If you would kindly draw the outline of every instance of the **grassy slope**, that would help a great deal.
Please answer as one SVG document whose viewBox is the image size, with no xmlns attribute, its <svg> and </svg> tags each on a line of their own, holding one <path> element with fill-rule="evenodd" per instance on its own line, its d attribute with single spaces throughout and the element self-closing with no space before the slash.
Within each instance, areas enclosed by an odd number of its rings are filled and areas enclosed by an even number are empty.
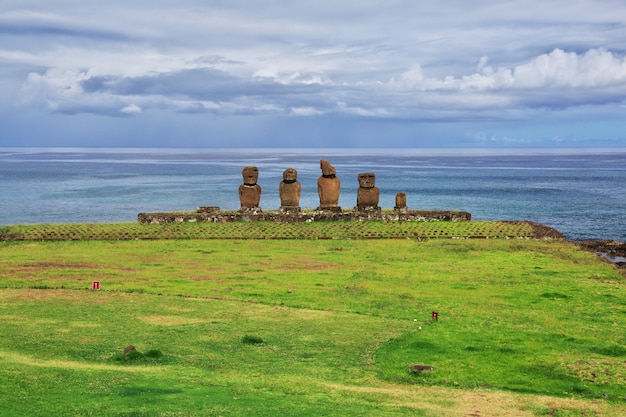
<svg viewBox="0 0 626 417">
<path fill-rule="evenodd" d="M 568 243 L 525 240 L 431 240 L 423 242 L 405 240 L 186 240 L 62 242 L 9 242 L 0 244 L 0 415 L 179 415 L 516 415 L 623 415 L 626 411 L 626 336 L 626 302 L 624 279 L 614 267 Z M 162 358 L 122 361 L 120 352 L 130 343 L 140 351 L 161 350 Z M 435 372 L 412 377 L 405 368 L 415 362 L 436 366 Z M 241 343 L 245 335 L 262 338 L 262 345 Z M 101 292 L 87 290 L 94 279 L 102 282 Z M 429 319 L 433 309 L 441 314 L 438 323 Z"/>
</svg>

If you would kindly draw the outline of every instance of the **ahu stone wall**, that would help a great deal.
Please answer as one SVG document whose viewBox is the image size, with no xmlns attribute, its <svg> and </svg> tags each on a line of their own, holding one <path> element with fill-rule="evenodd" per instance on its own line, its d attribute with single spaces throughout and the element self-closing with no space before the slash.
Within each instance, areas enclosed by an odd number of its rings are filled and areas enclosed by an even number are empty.
<svg viewBox="0 0 626 417">
<path fill-rule="evenodd" d="M 158 212 L 154 213 L 140 213 L 137 220 L 141 224 L 162 224 L 180 222 L 226 222 L 249 221 L 296 222 L 331 221 L 355 221 L 372 220 L 395 221 L 471 221 L 471 214 L 465 211 L 423 210 L 395 210 L 391 211 L 375 210 L 345 210 L 337 211 L 327 210 L 305 211 L 295 210 L 263 211 L 259 209 L 242 209 L 235 211 L 222 211 L 215 207 L 199 207 L 195 213 Z"/>
</svg>

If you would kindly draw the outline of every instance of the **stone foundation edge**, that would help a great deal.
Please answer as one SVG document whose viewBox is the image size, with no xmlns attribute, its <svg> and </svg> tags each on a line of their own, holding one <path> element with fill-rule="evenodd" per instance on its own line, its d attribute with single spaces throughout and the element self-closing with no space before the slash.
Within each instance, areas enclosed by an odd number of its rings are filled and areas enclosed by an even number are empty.
<svg viewBox="0 0 626 417">
<path fill-rule="evenodd" d="M 227 222 L 252 221 L 285 222 L 289 223 L 327 221 L 363 221 L 368 220 L 391 221 L 471 221 L 471 214 L 465 211 L 435 210 L 408 210 L 404 209 L 391 211 L 376 210 L 370 211 L 366 210 L 338 211 L 326 211 L 326 210 L 307 212 L 293 210 L 263 211 L 259 208 L 249 208 L 232 211 L 222 211 L 212 207 L 213 210 L 199 210 L 195 213 L 179 212 L 138 213 L 138 220 L 139 224 L 159 224 L 191 222 Z"/>
</svg>

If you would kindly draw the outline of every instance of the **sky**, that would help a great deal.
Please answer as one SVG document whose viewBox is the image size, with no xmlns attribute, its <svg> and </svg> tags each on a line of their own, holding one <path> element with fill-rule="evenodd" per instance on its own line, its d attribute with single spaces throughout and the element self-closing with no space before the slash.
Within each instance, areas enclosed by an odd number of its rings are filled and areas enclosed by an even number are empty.
<svg viewBox="0 0 626 417">
<path fill-rule="evenodd" d="M 315 1 L 167 0 L 3 0 L 0 4 L 0 146 L 138 147 L 469 148 L 492 147 L 601 147 L 626 146 L 626 1 L 606 0 L 549 1 L 385 0 L 319 0 Z"/>
</svg>

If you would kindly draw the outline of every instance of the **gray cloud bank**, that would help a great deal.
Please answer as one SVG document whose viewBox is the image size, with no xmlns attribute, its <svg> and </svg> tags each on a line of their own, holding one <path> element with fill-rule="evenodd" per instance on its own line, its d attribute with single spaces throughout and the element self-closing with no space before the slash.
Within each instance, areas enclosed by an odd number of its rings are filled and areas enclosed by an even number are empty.
<svg viewBox="0 0 626 417">
<path fill-rule="evenodd" d="M 367 120 L 440 123 L 519 121 L 555 116 L 580 120 L 581 109 L 596 118 L 623 117 L 626 94 L 626 3 L 619 1 L 592 2 L 534 1 L 521 2 L 483 1 L 414 2 L 410 1 L 318 2 L 272 1 L 262 7 L 236 1 L 223 2 L 181 1 L 174 6 L 168 2 L 108 2 L 106 6 L 91 6 L 75 1 L 27 2 L 7 1 L 0 9 L 0 60 L 7 68 L 0 73 L 5 79 L 0 85 L 21 112 L 73 115 L 87 114 L 140 119 L 153 111 L 168 114 L 207 115 L 219 117 L 248 116 L 302 118 L 347 117 Z"/>
<path fill-rule="evenodd" d="M 22 105 L 43 105 L 50 111 L 68 113 L 92 112 L 110 115 L 135 113 L 154 108 L 185 112 L 236 113 L 277 113 L 307 116 L 329 113 L 349 113 L 362 116 L 417 119 L 448 118 L 451 111 L 466 117 L 477 117 L 491 111 L 494 117 L 517 109 L 550 108 L 562 109 L 573 106 L 621 103 L 626 96 L 626 58 L 602 49 L 591 49 L 581 54 L 556 49 L 513 67 L 491 67 L 483 57 L 476 72 L 459 76 L 431 77 L 417 64 L 401 73 L 382 80 L 364 75 L 359 81 L 338 83 L 326 74 L 301 72 L 243 75 L 209 67 L 183 68 L 134 76 L 119 74 L 102 74 L 89 70 L 51 68 L 42 73 L 31 72 L 21 86 L 20 99 Z"/>
</svg>

